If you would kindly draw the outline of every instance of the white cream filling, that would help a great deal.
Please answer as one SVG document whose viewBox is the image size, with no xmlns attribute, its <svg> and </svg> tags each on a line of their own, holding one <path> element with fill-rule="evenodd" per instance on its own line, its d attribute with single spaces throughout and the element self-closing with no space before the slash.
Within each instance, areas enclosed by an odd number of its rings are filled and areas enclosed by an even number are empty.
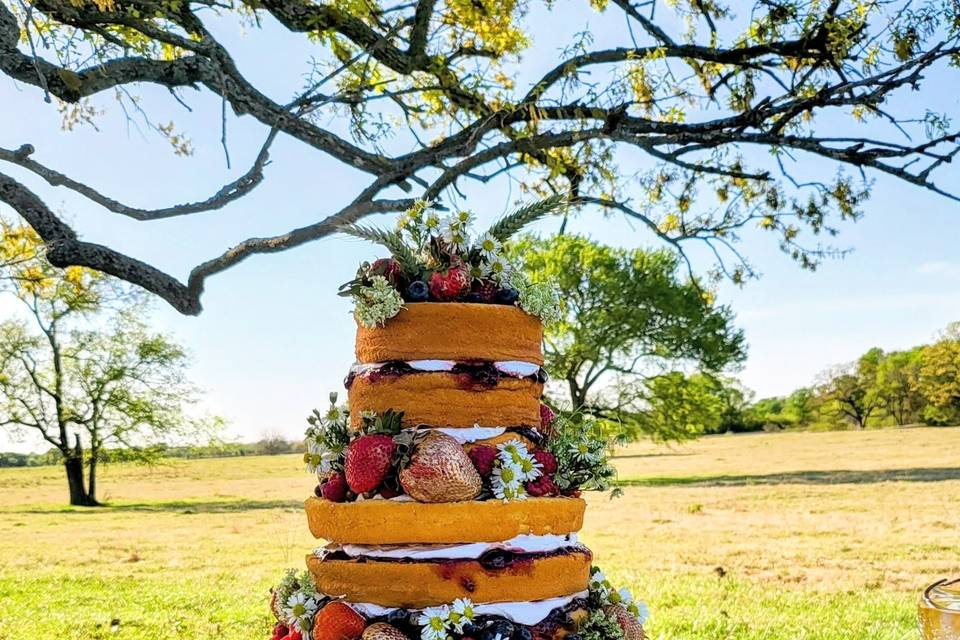
<svg viewBox="0 0 960 640">
<path fill-rule="evenodd" d="M 327 552 L 341 551 L 352 557 L 363 557 L 418 560 L 455 559 L 478 559 L 489 550 L 508 550 L 523 553 L 545 553 L 576 546 L 578 542 L 576 534 L 562 535 L 551 534 L 539 535 L 523 534 L 502 542 L 487 542 L 450 545 L 380 545 L 332 544 L 317 550 L 316 554 L 321 556 Z"/>
<path fill-rule="evenodd" d="M 536 375 L 540 368 L 539 364 L 520 361 L 497 361 L 492 364 L 500 372 L 513 377 L 524 377 Z M 458 362 L 450 360 L 427 360 L 419 360 L 405 361 L 409 366 L 417 371 L 430 372 L 450 372 Z M 376 370 L 382 367 L 387 363 L 381 362 L 377 363 L 355 363 L 351 368 L 351 373 L 362 375 Z"/>
<path fill-rule="evenodd" d="M 589 594 L 586 590 L 571 595 L 537 601 L 527 601 L 480 604 L 474 603 L 473 608 L 475 616 L 497 616 L 506 618 L 516 623 L 529 626 L 537 624 L 542 621 L 555 609 L 565 606 L 577 598 L 585 598 Z M 369 603 L 348 603 L 351 607 L 368 618 L 385 616 L 396 609 Z M 410 611 L 422 611 L 422 609 L 416 609 Z"/>
<path fill-rule="evenodd" d="M 506 428 L 502 427 L 482 427 L 475 425 L 474 427 L 464 428 L 435 428 L 429 429 L 441 432 L 455 439 L 462 445 L 497 437 L 506 432 Z"/>
</svg>

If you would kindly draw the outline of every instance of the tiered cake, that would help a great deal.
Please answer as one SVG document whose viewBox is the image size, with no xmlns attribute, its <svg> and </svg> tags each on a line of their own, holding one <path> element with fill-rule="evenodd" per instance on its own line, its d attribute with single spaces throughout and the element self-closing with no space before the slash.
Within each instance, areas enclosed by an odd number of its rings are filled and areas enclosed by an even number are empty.
<svg viewBox="0 0 960 640">
<path fill-rule="evenodd" d="M 395 304 L 383 304 L 393 294 L 359 297 L 357 303 L 382 316 L 372 320 L 357 308 L 356 361 L 346 379 L 350 411 L 331 402 L 330 411 L 311 416 L 306 459 L 322 481 L 305 505 L 311 534 L 327 543 L 306 558 L 308 573 L 290 572 L 274 593 L 275 639 L 350 640 L 560 640 L 641 640 L 644 611 L 624 590 L 615 591 L 592 565 L 592 553 L 576 539 L 586 509 L 580 490 L 599 487 L 612 471 L 602 458 L 603 442 L 586 435 L 582 423 L 558 417 L 540 401 L 544 383 L 541 319 L 521 308 L 525 292 L 504 280 L 477 278 L 456 282 L 458 265 L 402 276 L 394 258 L 361 267 L 362 287 L 386 289 L 384 281 L 401 294 Z M 426 284 L 429 293 L 420 297 L 415 282 Z"/>
</svg>

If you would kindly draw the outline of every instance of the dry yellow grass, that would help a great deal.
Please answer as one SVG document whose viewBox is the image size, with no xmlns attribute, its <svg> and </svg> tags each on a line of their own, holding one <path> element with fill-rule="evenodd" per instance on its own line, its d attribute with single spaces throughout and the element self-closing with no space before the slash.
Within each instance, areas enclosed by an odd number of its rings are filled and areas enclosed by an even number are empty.
<svg viewBox="0 0 960 640">
<path fill-rule="evenodd" d="M 654 614 L 652 629 L 658 639 L 817 640 L 899 640 L 913 637 L 915 596 L 921 585 L 943 575 L 960 575 L 960 516 L 955 501 L 960 492 L 960 429 L 914 429 L 843 433 L 783 434 L 709 438 L 681 447 L 668 448 L 645 444 L 623 449 L 616 460 L 627 494 L 617 501 L 593 494 L 582 536 L 608 574 L 648 598 Z M 284 567 L 301 565 L 303 553 L 313 547 L 299 503 L 312 487 L 296 456 L 178 462 L 152 469 L 118 465 L 104 470 L 103 495 L 112 505 L 99 511 L 64 508 L 65 490 L 59 468 L 0 470 L 0 640 L 13 640 L 67 632 L 65 637 L 137 639 L 194 638 L 252 639 L 266 635 L 266 590 Z"/>
</svg>

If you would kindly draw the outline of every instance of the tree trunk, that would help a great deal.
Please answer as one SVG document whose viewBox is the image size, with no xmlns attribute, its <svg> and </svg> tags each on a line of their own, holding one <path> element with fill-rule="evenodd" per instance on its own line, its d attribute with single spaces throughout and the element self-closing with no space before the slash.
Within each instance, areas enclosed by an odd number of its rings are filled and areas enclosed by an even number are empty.
<svg viewBox="0 0 960 640">
<path fill-rule="evenodd" d="M 75 449 L 67 451 L 64 455 L 64 465 L 68 482 L 70 497 L 70 505 L 75 506 L 99 506 L 94 495 L 85 485 L 82 448 L 79 437 L 75 435 L 76 441 Z"/>
<path fill-rule="evenodd" d="M 91 452 L 88 483 L 87 486 L 87 497 L 95 504 L 99 504 L 96 499 L 97 483 L 97 460 L 99 452 L 99 447 L 92 447 Z"/>
</svg>

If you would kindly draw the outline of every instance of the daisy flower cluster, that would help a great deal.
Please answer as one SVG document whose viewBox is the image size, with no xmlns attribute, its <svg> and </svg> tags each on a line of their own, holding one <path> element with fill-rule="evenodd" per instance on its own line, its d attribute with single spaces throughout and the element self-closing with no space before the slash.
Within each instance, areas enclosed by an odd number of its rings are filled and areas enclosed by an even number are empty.
<svg viewBox="0 0 960 640">
<path fill-rule="evenodd" d="M 621 605 L 643 625 L 649 616 L 649 609 L 644 602 L 636 600 L 628 589 L 623 587 L 617 590 L 613 588 L 610 582 L 602 571 L 596 567 L 592 567 L 589 585 L 590 597 L 596 599 L 601 605 L 608 604 Z"/>
<path fill-rule="evenodd" d="M 558 469 L 554 478 L 559 488 L 563 491 L 573 488 L 603 491 L 610 489 L 616 472 L 608 459 L 609 443 L 600 424 L 586 416 L 572 415 L 565 415 L 556 419 L 552 426 L 555 434 L 547 441 L 547 449 L 556 456 Z"/>
<path fill-rule="evenodd" d="M 448 640 L 451 631 L 462 634 L 466 625 L 474 620 L 474 613 L 472 601 L 464 598 L 456 600 L 450 605 L 445 605 L 424 609 L 416 619 L 416 623 L 421 627 L 421 640 Z"/>
<path fill-rule="evenodd" d="M 309 426 L 305 433 L 306 451 L 303 458 L 309 472 L 324 477 L 343 469 L 345 451 L 350 439 L 349 422 L 349 412 L 346 407 L 337 405 L 337 393 L 333 391 L 330 395 L 330 407 L 323 413 L 315 409 L 307 419 Z"/>
<path fill-rule="evenodd" d="M 475 221 L 475 215 L 468 211 L 460 211 L 442 218 L 430 203 L 422 202 L 405 213 L 398 221 L 397 231 L 407 242 L 422 263 L 428 266 L 455 258 L 467 267 L 470 277 L 476 281 L 490 280 L 501 286 L 508 285 L 513 268 L 503 254 L 503 243 L 490 232 L 475 236 L 472 226 Z"/>
<path fill-rule="evenodd" d="M 308 637 L 313 624 L 314 617 L 326 598 L 317 592 L 308 573 L 304 571 L 299 573 L 294 570 L 289 570 L 274 591 L 275 607 L 277 615 L 288 627 L 299 631 L 304 638 Z"/>
<path fill-rule="evenodd" d="M 491 476 L 491 488 L 495 497 L 504 501 L 525 499 L 527 495 L 524 483 L 538 479 L 542 472 L 542 466 L 527 449 L 525 444 L 514 440 L 497 445 L 498 450 Z"/>
</svg>

